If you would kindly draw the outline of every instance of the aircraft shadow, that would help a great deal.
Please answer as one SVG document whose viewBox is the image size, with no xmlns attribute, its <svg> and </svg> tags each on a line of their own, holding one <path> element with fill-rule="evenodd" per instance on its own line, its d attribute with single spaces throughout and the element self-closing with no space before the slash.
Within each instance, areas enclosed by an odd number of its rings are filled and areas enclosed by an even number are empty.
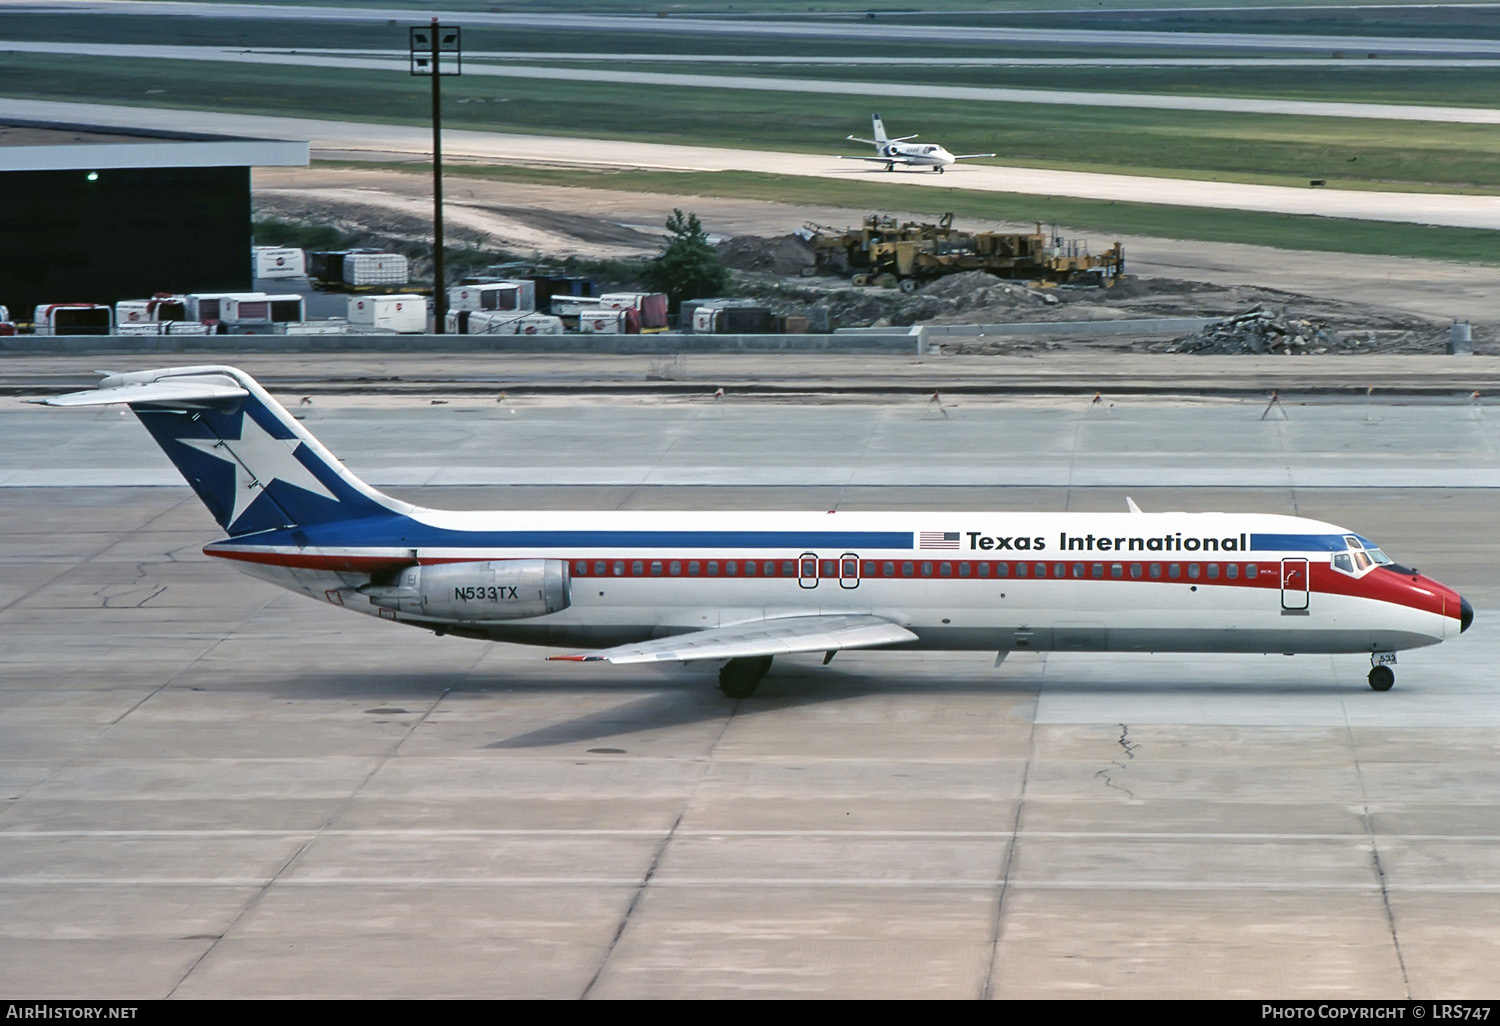
<svg viewBox="0 0 1500 1026">
<path fill-rule="evenodd" d="M 1379 699 L 1359 681 L 1192 678 L 1122 680 L 1093 675 L 1027 672 L 1022 676 L 1004 676 L 1004 670 L 946 678 L 877 672 L 822 670 L 773 672 L 750 699 L 732 700 L 718 692 L 715 673 L 673 666 L 647 676 L 568 680 L 550 676 L 495 678 L 476 671 L 427 673 L 328 671 L 275 682 L 245 680 L 244 685 L 291 700 L 351 700 L 411 712 L 443 695 L 521 694 L 619 695 L 622 702 L 491 742 L 484 748 L 510 750 L 573 745 L 669 728 L 877 696 L 931 696 L 934 700 L 962 696 L 986 696 L 1025 701 L 1076 696 L 1105 700 L 1112 696 L 1133 702 L 1145 699 L 1288 699 L 1367 695 Z"/>
</svg>

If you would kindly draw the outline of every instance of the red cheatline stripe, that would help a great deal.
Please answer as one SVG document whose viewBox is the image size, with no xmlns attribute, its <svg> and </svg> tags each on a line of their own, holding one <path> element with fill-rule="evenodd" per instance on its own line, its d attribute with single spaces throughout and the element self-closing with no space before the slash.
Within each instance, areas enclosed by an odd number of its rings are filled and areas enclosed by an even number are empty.
<svg viewBox="0 0 1500 1026">
<path fill-rule="evenodd" d="M 1032 581 L 1069 581 L 1120 584 L 1169 584 L 1278 590 L 1281 585 L 1280 561 L 1274 557 L 1256 561 L 1257 573 L 1252 579 L 1245 573 L 1250 561 L 1135 561 L 1064 560 L 986 561 L 923 559 L 859 559 L 860 574 L 840 576 L 841 559 L 819 559 L 807 574 L 800 559 L 683 559 L 679 553 L 665 559 L 634 554 L 624 559 L 594 556 L 566 559 L 575 578 L 728 580 L 791 579 L 898 581 L 936 581 L 1004 584 Z M 1458 618 L 1459 597 L 1443 586 L 1425 579 L 1412 579 L 1387 570 L 1376 570 L 1355 579 L 1323 563 L 1308 563 L 1309 591 L 1313 594 L 1334 594 L 1383 601 Z M 306 553 L 207 546 L 204 553 L 217 557 L 271 566 L 368 574 L 399 569 L 412 564 L 409 556 Z M 421 557 L 422 566 L 487 561 L 496 557 Z M 507 553 L 502 559 L 561 558 Z M 720 573 L 710 576 L 706 571 L 708 562 L 718 563 Z M 1162 568 L 1160 577 L 1149 577 L 1149 567 L 1154 563 Z M 1219 566 L 1219 577 L 1206 577 L 1208 565 Z M 1200 577 L 1188 577 L 1187 566 L 1200 566 Z M 1182 569 L 1179 578 L 1167 576 L 1174 563 Z M 1095 563 L 1103 568 L 1103 577 L 1092 576 Z M 1235 579 L 1225 576 L 1230 565 L 1238 570 Z M 1122 567 L 1122 577 L 1111 576 L 1116 563 Z M 1017 576 L 1016 567 L 1025 564 L 1027 576 Z M 755 563 L 756 573 L 743 572 L 747 563 Z M 913 566 L 911 577 L 902 573 L 905 563 Z M 1141 577 L 1131 577 L 1133 566 L 1141 567 Z M 692 563 L 700 564 L 698 574 L 688 573 Z M 736 574 L 725 573 L 729 563 L 736 564 Z M 603 564 L 605 573 L 594 573 L 595 564 Z M 1042 576 L 1034 572 L 1038 563 L 1045 567 Z M 940 570 L 946 562 L 950 572 L 945 577 Z M 888 564 L 895 570 L 892 576 L 883 572 Z M 1002 576 L 997 571 L 1002 564 L 1008 572 Z M 925 564 L 932 569 L 925 575 L 921 571 Z M 618 563 L 622 572 L 612 572 Z M 1064 573 L 1054 572 L 1060 564 Z"/>
</svg>

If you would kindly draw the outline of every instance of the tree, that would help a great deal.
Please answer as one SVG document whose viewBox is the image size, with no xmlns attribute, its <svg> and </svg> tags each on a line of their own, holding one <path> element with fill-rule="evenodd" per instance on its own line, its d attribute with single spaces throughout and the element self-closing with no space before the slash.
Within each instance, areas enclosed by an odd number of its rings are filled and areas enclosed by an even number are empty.
<svg viewBox="0 0 1500 1026">
<path fill-rule="evenodd" d="M 644 277 L 649 288 L 668 294 L 670 309 L 675 313 L 684 299 L 722 295 L 730 283 L 730 272 L 722 265 L 697 216 L 691 213 L 684 215 L 680 209 L 675 209 L 665 224 L 672 237 L 661 253 L 648 264 Z"/>
</svg>

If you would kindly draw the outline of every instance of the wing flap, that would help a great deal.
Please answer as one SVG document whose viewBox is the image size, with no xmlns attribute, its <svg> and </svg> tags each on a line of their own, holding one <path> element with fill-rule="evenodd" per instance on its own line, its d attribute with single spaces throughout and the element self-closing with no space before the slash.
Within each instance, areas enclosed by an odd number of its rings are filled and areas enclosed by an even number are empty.
<svg viewBox="0 0 1500 1026">
<path fill-rule="evenodd" d="M 735 658 L 880 646 L 916 640 L 914 633 L 896 623 L 872 615 L 839 614 L 796 616 L 762 620 L 694 632 L 572 655 L 548 657 L 557 660 L 633 663 Z"/>
</svg>

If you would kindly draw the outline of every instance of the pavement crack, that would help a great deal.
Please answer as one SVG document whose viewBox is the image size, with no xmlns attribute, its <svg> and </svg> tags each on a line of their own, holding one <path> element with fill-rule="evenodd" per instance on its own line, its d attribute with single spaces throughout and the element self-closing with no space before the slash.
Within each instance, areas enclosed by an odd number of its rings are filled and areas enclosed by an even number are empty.
<svg viewBox="0 0 1500 1026">
<path fill-rule="evenodd" d="M 1096 773 L 1094 778 L 1102 780 L 1106 787 L 1121 791 L 1128 799 L 1134 799 L 1134 794 L 1130 789 L 1117 781 L 1115 775 L 1119 771 L 1123 771 L 1135 757 L 1135 751 L 1140 744 L 1130 739 L 1128 725 L 1121 723 L 1119 736 L 1117 742 L 1124 752 L 1123 759 L 1117 759 Z"/>
</svg>

